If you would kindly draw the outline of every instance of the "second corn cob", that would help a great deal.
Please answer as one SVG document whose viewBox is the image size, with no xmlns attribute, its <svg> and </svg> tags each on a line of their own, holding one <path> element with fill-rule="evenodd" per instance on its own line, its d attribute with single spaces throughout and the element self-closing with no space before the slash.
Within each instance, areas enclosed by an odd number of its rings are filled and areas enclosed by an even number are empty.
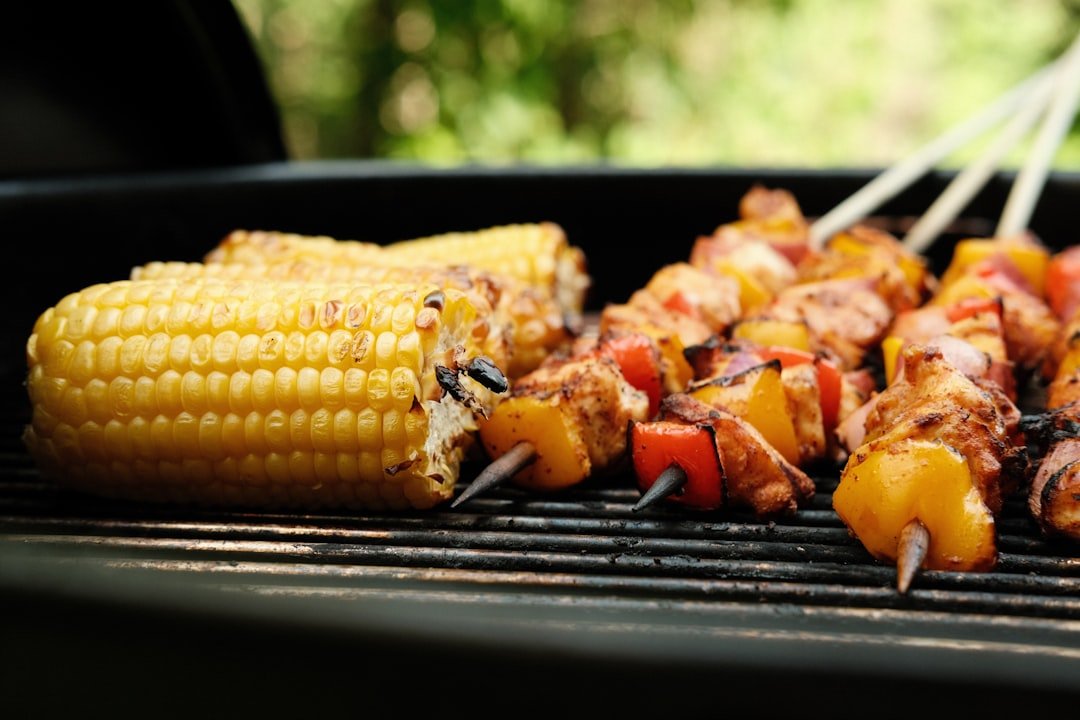
<svg viewBox="0 0 1080 720">
<path fill-rule="evenodd" d="M 274 255 L 267 255 L 265 265 L 254 262 L 219 263 L 154 262 L 132 269 L 132 280 L 217 278 L 223 280 L 254 280 L 265 278 L 301 282 L 354 282 L 369 283 L 392 282 L 426 282 L 463 291 L 478 305 L 492 307 L 492 313 L 478 317 L 478 324 L 486 326 L 494 322 L 495 327 L 486 329 L 485 352 L 513 377 L 535 368 L 550 352 L 568 341 L 569 335 L 562 313 L 553 299 L 517 279 L 463 266 L 394 266 L 360 261 L 343 252 L 340 259 L 275 259 Z M 319 243 L 318 239 L 296 240 L 300 247 L 309 242 Z"/>
<path fill-rule="evenodd" d="M 516 279 L 545 293 L 556 301 L 564 314 L 577 316 L 582 311 L 589 280 L 585 272 L 585 257 L 580 248 L 569 245 L 562 229 L 554 223 L 538 223 L 495 227 L 473 232 L 459 232 L 394 243 L 386 246 L 354 241 L 341 241 L 326 237 L 310 237 L 287 233 L 235 231 L 205 258 L 207 262 L 235 264 L 242 263 L 259 265 L 301 261 L 393 266 L 434 265 L 466 265 Z"/>
</svg>

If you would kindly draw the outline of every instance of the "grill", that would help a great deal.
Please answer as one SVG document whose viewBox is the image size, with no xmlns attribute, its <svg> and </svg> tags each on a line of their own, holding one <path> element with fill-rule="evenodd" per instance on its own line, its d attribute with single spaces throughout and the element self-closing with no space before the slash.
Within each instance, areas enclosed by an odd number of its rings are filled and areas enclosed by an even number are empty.
<svg viewBox="0 0 1080 720">
<path fill-rule="evenodd" d="M 266 694 L 246 698 L 244 709 L 286 707 L 272 680 L 316 684 L 298 707 L 401 708 L 402 697 L 386 689 L 415 677 L 408 706 L 440 709 L 446 699 L 556 709 L 595 701 L 606 709 L 828 710 L 830 716 L 902 716 L 921 694 L 937 693 L 933 708 L 996 709 L 1075 700 L 1080 689 L 1080 550 L 1042 539 L 1019 498 L 1009 502 L 998 522 L 1000 562 L 992 574 L 923 572 L 908 597 L 892 590 L 896 571 L 873 561 L 830 510 L 835 473 L 820 475 L 814 503 L 792 518 L 768 523 L 737 513 L 693 513 L 667 508 L 631 513 L 638 494 L 625 472 L 547 497 L 504 489 L 453 511 L 404 514 L 271 514 L 150 507 L 81 497 L 41 483 L 17 439 L 27 414 L 18 350 L 36 313 L 71 288 L 123 274 L 124 267 L 153 258 L 194 259 L 231 227 L 270 227 L 380 240 L 522 219 L 555 219 L 587 251 L 597 283 L 593 304 L 624 297 L 660 264 L 683 257 L 694 235 L 733 215 L 738 196 L 754 181 L 790 188 L 810 213 L 822 211 L 869 179 L 869 173 L 787 173 L 487 170 L 431 171 L 367 165 L 320 165 L 0 186 L 0 219 L 12 237 L 34 237 L 22 283 L 8 288 L 9 326 L 0 422 L 0 618 L 12 642 L 2 682 L 45 687 L 31 660 L 70 668 L 64 682 L 92 689 L 121 676 L 131 697 L 154 698 L 173 669 L 236 701 L 231 687 L 270 680 Z M 1061 236 L 1078 178 L 1053 177 L 1034 227 L 1049 241 Z M 921 210 L 949 178 L 935 175 L 885 208 L 893 227 Z M 1002 177 L 976 200 L 958 233 L 986 232 L 1011 178 Z M 640 262 L 615 264 L 627 246 L 637 249 Z M 59 251 L 74 258 L 61 268 L 44 264 Z M 146 665 L 150 651 L 168 654 L 163 664 Z M 95 663 L 76 665 L 90 644 Z"/>
</svg>

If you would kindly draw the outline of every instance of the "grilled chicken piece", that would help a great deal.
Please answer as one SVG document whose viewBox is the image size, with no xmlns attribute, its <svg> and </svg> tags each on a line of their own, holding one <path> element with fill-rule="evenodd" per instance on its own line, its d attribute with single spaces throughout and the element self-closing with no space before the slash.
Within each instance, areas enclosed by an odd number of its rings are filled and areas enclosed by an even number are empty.
<svg viewBox="0 0 1080 720">
<path fill-rule="evenodd" d="M 1060 323 L 1049 308 L 1041 299 L 1025 293 L 1012 293 L 1003 297 L 1004 309 L 1004 333 L 1009 357 L 1019 366 L 1029 368 L 1038 368 L 1057 339 L 1061 328 Z"/>
<path fill-rule="evenodd" d="M 607 305 L 601 314 L 601 332 L 616 328 L 633 329 L 648 325 L 666 329 L 675 333 L 684 347 L 703 343 L 714 334 L 712 328 L 702 320 L 696 319 L 685 313 L 676 311 L 666 306 L 655 295 L 645 290 L 639 290 L 632 295 L 628 303 Z"/>
<path fill-rule="evenodd" d="M 799 465 L 803 466 L 810 462 L 824 457 L 826 452 L 826 441 L 821 404 L 821 393 L 818 381 L 818 368 L 811 363 L 784 368 L 781 375 L 784 392 L 786 397 L 788 414 L 792 419 L 798 450 Z"/>
<path fill-rule="evenodd" d="M 785 254 L 767 242 L 747 232 L 744 226 L 735 224 L 721 227 L 715 236 L 698 238 L 691 251 L 690 260 L 691 264 L 717 276 L 732 275 L 739 276 L 744 284 L 752 284 L 757 292 L 767 297 L 775 296 L 779 291 L 793 283 L 797 277 L 795 267 Z"/>
<path fill-rule="evenodd" d="M 874 290 L 875 282 L 864 279 L 841 279 L 796 285 L 782 291 L 766 312 L 769 317 L 790 322 L 804 321 L 809 328 L 814 349 L 828 352 L 835 356 L 843 369 L 853 369 L 859 366 L 866 351 L 881 340 L 892 319 L 891 309 Z"/>
<path fill-rule="evenodd" d="M 857 226 L 844 233 L 839 234 L 830 241 L 826 251 L 806 258 L 798 267 L 800 283 L 852 277 L 877 278 L 878 292 L 895 313 L 910 309 L 920 304 L 928 289 L 928 274 L 923 260 L 905 249 L 893 235 L 865 226 Z"/>
<path fill-rule="evenodd" d="M 643 290 L 667 308 L 705 323 L 713 333 L 721 333 L 740 316 L 739 287 L 737 282 L 729 277 L 711 275 L 687 263 L 676 263 L 665 266 L 656 272 Z"/>
<path fill-rule="evenodd" d="M 794 268 L 809 251 L 809 226 L 794 196 L 787 191 L 769 189 L 757 184 L 741 198 L 739 206 L 740 220 L 720 225 L 710 237 L 700 237 L 691 254 L 691 264 L 708 269 L 713 260 L 723 260 L 737 248 L 753 245 L 761 246 L 760 250 L 740 251 L 738 257 L 731 258 L 742 271 L 774 293 L 780 287 L 794 279 Z"/>
</svg>

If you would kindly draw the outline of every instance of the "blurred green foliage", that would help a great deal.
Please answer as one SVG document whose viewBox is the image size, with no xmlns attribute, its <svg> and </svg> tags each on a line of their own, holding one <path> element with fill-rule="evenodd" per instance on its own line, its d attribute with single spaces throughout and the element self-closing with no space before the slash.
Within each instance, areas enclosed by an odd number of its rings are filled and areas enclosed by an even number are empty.
<svg viewBox="0 0 1080 720">
<path fill-rule="evenodd" d="M 1080 27 L 1077 0 L 508 0 L 236 0 L 262 56 L 282 112 L 287 142 L 294 157 L 384 157 L 453 163 L 462 161 L 571 163 L 601 160 L 638 165 L 854 166 L 887 164 L 982 106 L 1062 51 Z M 1080 166 L 1080 136 L 1073 132 L 1058 156 L 1058 166 Z M 973 156 L 977 145 L 955 156 L 953 164 Z"/>
</svg>

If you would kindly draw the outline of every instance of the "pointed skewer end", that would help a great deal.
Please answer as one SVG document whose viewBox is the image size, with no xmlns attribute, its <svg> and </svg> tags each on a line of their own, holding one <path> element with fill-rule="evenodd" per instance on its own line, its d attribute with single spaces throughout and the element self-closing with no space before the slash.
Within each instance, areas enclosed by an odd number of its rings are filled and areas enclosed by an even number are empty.
<svg viewBox="0 0 1080 720">
<path fill-rule="evenodd" d="M 513 446 L 509 451 L 489 464 L 449 507 L 455 508 L 475 496 L 501 485 L 511 478 L 522 469 L 536 460 L 537 452 L 535 445 L 526 441 L 522 441 Z"/>
<path fill-rule="evenodd" d="M 903 594 L 907 593 L 916 574 L 922 565 L 926 557 L 930 540 L 930 534 L 928 528 L 917 518 L 910 521 L 901 531 L 898 547 L 897 572 L 897 588 L 899 593 Z"/>
<path fill-rule="evenodd" d="M 645 509 L 674 494 L 678 494 L 686 485 L 688 478 L 683 468 L 676 463 L 672 463 L 660 474 L 652 485 L 632 508 L 632 512 L 638 512 Z"/>
</svg>

